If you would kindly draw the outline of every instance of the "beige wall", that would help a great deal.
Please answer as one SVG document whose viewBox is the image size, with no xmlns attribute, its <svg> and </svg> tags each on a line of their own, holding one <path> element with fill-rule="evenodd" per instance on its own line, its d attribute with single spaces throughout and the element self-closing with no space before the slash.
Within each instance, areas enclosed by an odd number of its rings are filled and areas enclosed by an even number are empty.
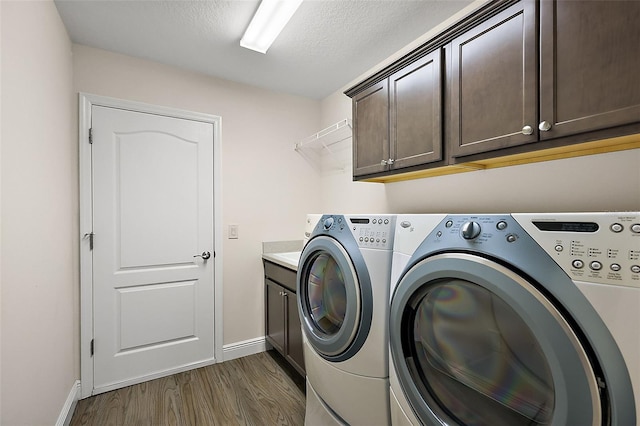
<svg viewBox="0 0 640 426">
<path fill-rule="evenodd" d="M 223 191 L 222 198 L 224 237 L 223 250 L 224 296 L 224 344 L 230 344 L 264 335 L 263 276 L 261 259 L 262 241 L 303 239 L 305 214 L 321 207 L 317 197 L 309 197 L 307 191 L 318 186 L 319 177 L 293 148 L 295 142 L 317 131 L 319 125 L 320 103 L 309 99 L 285 95 L 189 72 L 176 68 L 80 45 L 74 45 L 74 91 L 131 100 L 222 116 L 222 133 Z M 239 224 L 239 240 L 228 240 L 227 234 L 229 224 Z"/>
<path fill-rule="evenodd" d="M 1 232 L 2 262 L 1 269 L 2 409 L 0 422 L 4 425 L 50 425 L 55 423 L 78 375 L 79 366 L 78 339 L 78 260 L 77 145 L 73 119 L 76 109 L 72 93 L 71 44 L 52 1 L 24 2 L 1 1 L 2 14 L 2 85 Z"/>
</svg>

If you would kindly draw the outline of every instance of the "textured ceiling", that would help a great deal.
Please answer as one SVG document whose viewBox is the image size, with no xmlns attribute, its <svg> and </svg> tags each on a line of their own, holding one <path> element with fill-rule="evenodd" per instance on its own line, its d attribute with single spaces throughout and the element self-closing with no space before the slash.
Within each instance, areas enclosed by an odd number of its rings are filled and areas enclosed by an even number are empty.
<svg viewBox="0 0 640 426">
<path fill-rule="evenodd" d="M 321 99 L 336 91 L 471 3 L 471 0 L 305 0 L 265 55 L 239 47 L 239 42 L 259 3 L 255 0 L 214 0 L 202 1 L 180 0 L 165 1 L 147 0 L 55 0 L 56 6 L 73 42 L 176 66 L 229 80 L 316 99 Z"/>
</svg>

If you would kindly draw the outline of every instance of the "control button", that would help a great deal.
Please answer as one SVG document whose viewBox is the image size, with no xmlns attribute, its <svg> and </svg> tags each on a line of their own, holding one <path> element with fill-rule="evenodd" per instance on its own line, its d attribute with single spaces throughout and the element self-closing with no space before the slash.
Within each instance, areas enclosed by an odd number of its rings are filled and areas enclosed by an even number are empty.
<svg viewBox="0 0 640 426">
<path fill-rule="evenodd" d="M 365 242 L 369 242 L 369 238 L 367 237 L 365 237 Z"/>
<path fill-rule="evenodd" d="M 375 224 L 377 223 L 377 219 L 373 219 L 372 223 Z"/>
<path fill-rule="evenodd" d="M 382 242 L 383 244 L 386 243 L 386 239 L 382 239 Z"/>
<path fill-rule="evenodd" d="M 379 237 L 377 240 L 376 238 L 376 242 L 379 243 L 380 241 Z"/>
<path fill-rule="evenodd" d="M 340 216 L 338 219 L 338 223 L 341 223 L 342 222 L 342 218 Z"/>
<path fill-rule="evenodd" d="M 635 224 L 631 225 L 631 231 L 634 233 L 640 233 L 640 224 Z"/>
<path fill-rule="evenodd" d="M 611 231 L 612 231 L 615 233 L 620 233 L 624 229 L 623 225 L 622 225 L 618 223 L 615 223 L 610 226 Z"/>
<path fill-rule="evenodd" d="M 507 222 L 503 221 L 499 221 L 496 225 L 496 227 L 498 230 L 502 230 L 506 229 L 508 225 Z"/>
<path fill-rule="evenodd" d="M 438 236 L 436 237 L 441 237 L 442 235 L 442 231 L 438 231 L 436 235 Z"/>
<path fill-rule="evenodd" d="M 513 234 L 509 234 L 508 236 L 507 234 L 506 240 L 507 242 L 512 243 L 516 241 L 517 240 L 517 236 Z"/>
<path fill-rule="evenodd" d="M 562 252 L 563 250 L 563 246 L 559 244 L 555 246 L 555 251 L 558 252 Z"/>
<path fill-rule="evenodd" d="M 445 223 L 445 227 L 448 228 L 449 228 L 453 226 L 453 221 L 449 220 Z"/>
<path fill-rule="evenodd" d="M 333 225 L 334 224 L 334 220 L 333 217 L 326 218 L 323 225 L 325 230 L 329 230 Z"/>
<path fill-rule="evenodd" d="M 592 261 L 589 266 L 591 267 L 589 268 L 595 271 L 598 271 L 602 269 L 602 263 L 598 261 Z"/>
<path fill-rule="evenodd" d="M 360 237 L 359 240 L 361 242 L 364 240 L 363 237 Z"/>
<path fill-rule="evenodd" d="M 583 261 L 579 259 L 576 259 L 572 261 L 572 266 L 577 269 L 581 269 L 584 267 L 584 263 Z"/>
<path fill-rule="evenodd" d="M 631 271 L 634 273 L 640 273 L 640 265 L 632 265 L 631 267 Z"/>
<path fill-rule="evenodd" d="M 389 219 L 384 219 L 384 223 L 385 225 L 389 223 Z"/>
<path fill-rule="evenodd" d="M 473 221 L 468 222 L 464 223 L 461 230 L 461 234 L 464 239 L 471 240 L 476 238 L 480 235 L 481 231 L 481 227 L 478 223 Z"/>
<path fill-rule="evenodd" d="M 617 272 L 621 270 L 621 266 L 619 264 L 615 263 L 614 263 L 610 265 L 610 269 L 615 272 Z"/>
</svg>

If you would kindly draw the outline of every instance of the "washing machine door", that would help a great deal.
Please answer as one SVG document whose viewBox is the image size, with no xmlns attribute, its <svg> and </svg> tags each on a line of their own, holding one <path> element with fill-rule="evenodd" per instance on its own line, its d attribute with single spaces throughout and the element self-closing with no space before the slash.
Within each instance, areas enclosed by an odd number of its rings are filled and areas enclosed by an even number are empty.
<svg viewBox="0 0 640 426">
<path fill-rule="evenodd" d="M 634 407 L 617 407 L 614 411 L 602 390 L 606 385 L 602 373 L 584 344 L 584 339 L 561 310 L 529 280 L 495 261 L 469 253 L 434 254 L 416 263 L 403 275 L 393 295 L 390 314 L 390 345 L 393 364 L 405 396 L 419 419 L 427 425 L 578 425 L 625 424 L 636 417 Z M 609 375 L 625 374 L 623 365 L 620 371 L 609 371 Z"/>
<path fill-rule="evenodd" d="M 310 240 L 301 254 L 297 278 L 297 297 L 301 323 L 310 345 L 324 358 L 331 361 L 341 361 L 351 358 L 363 345 L 370 329 L 372 313 L 372 295 L 370 279 L 363 259 L 356 244 L 348 239 L 340 241 L 330 236 L 320 235 Z"/>
</svg>

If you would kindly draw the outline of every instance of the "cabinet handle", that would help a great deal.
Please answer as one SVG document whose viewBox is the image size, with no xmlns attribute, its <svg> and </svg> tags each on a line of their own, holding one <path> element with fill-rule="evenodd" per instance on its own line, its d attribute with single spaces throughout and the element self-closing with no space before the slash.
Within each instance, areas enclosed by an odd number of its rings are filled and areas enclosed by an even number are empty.
<svg viewBox="0 0 640 426">
<path fill-rule="evenodd" d="M 550 130 L 552 126 L 549 122 L 545 121 L 542 121 L 539 125 L 538 127 L 540 131 L 544 131 L 545 132 Z"/>
<path fill-rule="evenodd" d="M 381 160 L 380 166 L 381 165 L 386 165 L 388 164 L 387 160 Z"/>
<path fill-rule="evenodd" d="M 388 164 L 391 165 L 395 164 L 394 163 L 394 159 L 389 158 L 391 159 L 388 160 Z"/>
<path fill-rule="evenodd" d="M 530 135 L 533 134 L 533 129 L 531 126 L 527 125 L 525 125 L 522 129 L 522 134 L 526 135 Z"/>
</svg>

